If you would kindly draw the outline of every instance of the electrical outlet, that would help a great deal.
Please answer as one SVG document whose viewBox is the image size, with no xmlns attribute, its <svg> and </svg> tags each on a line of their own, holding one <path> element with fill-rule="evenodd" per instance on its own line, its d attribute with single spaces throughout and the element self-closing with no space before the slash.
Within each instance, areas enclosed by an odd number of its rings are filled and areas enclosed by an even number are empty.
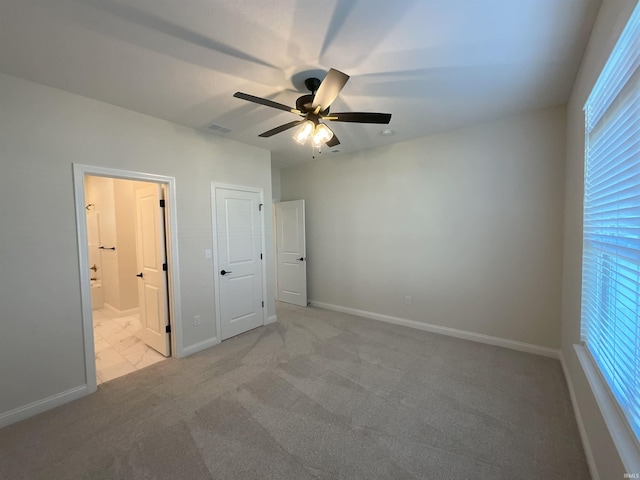
<svg viewBox="0 0 640 480">
<path fill-rule="evenodd" d="M 201 319 L 200 315 L 195 315 L 194 318 L 194 325 L 197 326 L 201 324 Z"/>
<path fill-rule="evenodd" d="M 405 304 L 407 305 L 411 305 L 412 301 L 412 298 L 410 296 L 406 296 L 405 299 Z"/>
</svg>

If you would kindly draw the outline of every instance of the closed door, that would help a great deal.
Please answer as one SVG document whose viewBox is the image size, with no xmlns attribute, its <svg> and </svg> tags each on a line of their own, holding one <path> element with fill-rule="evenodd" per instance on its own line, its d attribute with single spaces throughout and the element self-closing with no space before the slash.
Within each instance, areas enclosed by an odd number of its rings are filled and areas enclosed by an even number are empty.
<svg viewBox="0 0 640 480">
<path fill-rule="evenodd" d="M 164 212 L 160 206 L 161 192 L 161 185 L 152 184 L 136 190 L 136 252 L 138 276 L 138 287 L 140 318 L 142 325 L 142 340 L 149 346 L 165 356 L 170 356 L 170 342 L 168 330 L 168 306 L 165 264 L 166 260 L 164 225 Z"/>
<path fill-rule="evenodd" d="M 306 245 L 305 236 L 305 200 L 297 200 L 276 203 L 276 232 L 277 254 L 278 300 L 284 302 L 307 307 Z"/>
<path fill-rule="evenodd" d="M 260 194 L 256 191 L 214 187 L 214 202 L 216 237 L 217 278 L 221 336 L 221 341 L 264 324 L 264 317 L 262 241 L 262 208 Z"/>
</svg>

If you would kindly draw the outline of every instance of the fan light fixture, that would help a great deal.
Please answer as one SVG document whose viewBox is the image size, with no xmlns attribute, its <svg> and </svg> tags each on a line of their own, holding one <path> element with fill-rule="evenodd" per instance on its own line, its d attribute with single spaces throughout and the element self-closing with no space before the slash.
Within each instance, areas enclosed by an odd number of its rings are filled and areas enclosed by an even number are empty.
<svg viewBox="0 0 640 480">
<path fill-rule="evenodd" d="M 333 137 L 333 132 L 325 125 L 321 123 L 315 124 L 310 120 L 306 120 L 302 125 L 293 138 L 300 144 L 305 144 L 310 137 L 315 147 L 319 147 Z"/>
<path fill-rule="evenodd" d="M 328 141 L 333 137 L 333 133 L 325 124 L 319 123 L 316 127 L 312 140 L 315 147 L 320 148 L 322 144 Z"/>
<path fill-rule="evenodd" d="M 301 127 L 298 131 L 293 137 L 299 144 L 304 144 L 309 137 L 313 134 L 315 126 L 311 120 L 306 120 L 308 121 L 303 122 Z"/>
</svg>

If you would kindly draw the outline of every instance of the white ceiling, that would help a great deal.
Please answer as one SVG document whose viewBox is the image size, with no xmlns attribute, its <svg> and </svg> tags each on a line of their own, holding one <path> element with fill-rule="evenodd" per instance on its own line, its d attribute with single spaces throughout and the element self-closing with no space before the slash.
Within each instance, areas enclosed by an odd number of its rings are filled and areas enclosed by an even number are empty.
<svg viewBox="0 0 640 480">
<path fill-rule="evenodd" d="M 331 66 L 352 76 L 331 111 L 374 111 L 394 114 L 389 126 L 398 134 L 388 137 L 379 134 L 384 126 L 332 122 L 330 126 L 342 142 L 337 148 L 344 153 L 406 140 L 526 110 L 558 105 L 567 100 L 601 0 L 129 0 L 0 0 L 0 71 L 198 129 L 206 129 L 212 122 L 232 131 L 220 135 L 273 151 L 274 166 L 283 167 L 311 159 L 311 147 L 299 145 L 292 140 L 293 129 L 267 139 L 257 137 L 262 132 L 300 117 L 231 97 L 238 90 L 294 106 L 296 98 L 304 92 L 305 71 L 327 71 Z"/>
</svg>

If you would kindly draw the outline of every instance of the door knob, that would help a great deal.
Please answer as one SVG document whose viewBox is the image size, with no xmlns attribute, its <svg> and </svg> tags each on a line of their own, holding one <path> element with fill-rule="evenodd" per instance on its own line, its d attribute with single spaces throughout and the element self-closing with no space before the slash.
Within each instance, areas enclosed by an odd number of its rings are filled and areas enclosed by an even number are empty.
<svg viewBox="0 0 640 480">
<path fill-rule="evenodd" d="M 304 261 L 304 258 L 302 257 L 298 259 L 301 261 Z"/>
<path fill-rule="evenodd" d="M 224 275 L 232 273 L 232 271 L 229 271 L 221 270 L 220 274 L 224 276 Z"/>
<path fill-rule="evenodd" d="M 143 278 L 143 273 L 140 273 L 135 276 L 142 278 Z"/>
</svg>

